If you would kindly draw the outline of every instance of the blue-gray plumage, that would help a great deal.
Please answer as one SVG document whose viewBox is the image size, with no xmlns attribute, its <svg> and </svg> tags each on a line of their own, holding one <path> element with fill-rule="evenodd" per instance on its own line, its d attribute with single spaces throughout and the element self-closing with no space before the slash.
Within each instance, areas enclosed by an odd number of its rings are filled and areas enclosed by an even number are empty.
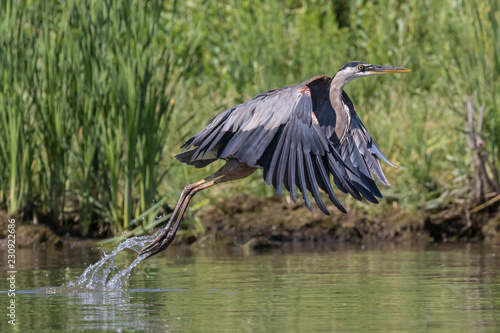
<svg viewBox="0 0 500 333">
<path fill-rule="evenodd" d="M 355 78 L 376 74 L 409 72 L 406 68 L 371 65 L 355 61 L 343 66 L 332 79 L 323 75 L 312 78 L 297 85 L 268 91 L 260 94 L 249 101 L 226 110 L 211 120 L 209 124 L 183 144 L 185 151 L 176 156 L 179 161 L 200 168 L 222 158 L 228 162 L 214 174 L 185 188 L 166 227 L 140 254 L 149 257 L 167 248 L 175 236 L 179 224 L 192 196 L 201 190 L 219 183 L 244 178 L 262 167 L 265 183 L 274 187 L 277 193 L 281 196 L 283 186 L 288 190 L 293 201 L 297 202 L 296 187 L 301 191 L 306 208 L 313 210 L 307 193 L 309 191 L 322 212 L 329 215 L 320 195 L 319 188 L 327 193 L 331 202 L 342 212 L 346 212 L 334 193 L 330 179 L 330 174 L 338 189 L 360 201 L 363 197 L 376 204 L 382 196 L 375 182 L 374 174 L 383 185 L 389 185 L 380 165 L 379 159 L 392 166 L 368 133 L 355 111 L 351 100 L 343 90 L 345 84 Z"/>
</svg>

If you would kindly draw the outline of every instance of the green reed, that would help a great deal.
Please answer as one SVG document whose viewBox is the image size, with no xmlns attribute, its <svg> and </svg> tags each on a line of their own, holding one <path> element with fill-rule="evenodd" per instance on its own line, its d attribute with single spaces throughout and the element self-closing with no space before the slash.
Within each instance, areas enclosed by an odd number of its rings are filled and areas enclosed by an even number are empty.
<svg viewBox="0 0 500 333">
<path fill-rule="evenodd" d="M 84 231 L 88 229 L 89 222 L 98 220 L 102 225 L 110 224 L 114 232 L 126 229 L 133 216 L 138 216 L 159 199 L 157 187 L 166 172 L 160 170 L 164 144 L 174 103 L 173 94 L 176 82 L 181 73 L 171 65 L 189 49 L 189 43 L 178 46 L 179 55 L 174 53 L 168 42 L 174 43 L 177 37 L 173 31 L 176 4 L 159 1 L 139 1 L 123 2 L 107 1 L 23 2 L 11 1 L 2 8 L 2 73 L 1 115 L 6 130 L 1 133 L 1 198 L 11 213 L 28 204 L 37 205 L 36 209 L 54 219 L 64 220 L 68 202 L 76 201 L 81 225 Z M 152 211 L 149 218 L 156 215 Z"/>
</svg>

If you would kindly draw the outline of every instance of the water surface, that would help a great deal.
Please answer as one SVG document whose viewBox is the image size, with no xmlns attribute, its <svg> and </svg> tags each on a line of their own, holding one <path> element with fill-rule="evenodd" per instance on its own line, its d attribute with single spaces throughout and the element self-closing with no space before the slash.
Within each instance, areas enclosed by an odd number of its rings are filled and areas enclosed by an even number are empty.
<svg viewBox="0 0 500 333">
<path fill-rule="evenodd" d="M 0 282 L 1 331 L 108 331 L 233 332 L 382 331 L 496 331 L 500 329 L 500 246 L 470 244 L 450 245 L 432 245 L 413 247 L 391 245 L 372 247 L 348 246 L 322 246 L 305 244 L 260 252 L 247 251 L 237 248 L 202 249 L 174 247 L 146 261 L 140 262 L 119 291 L 78 290 L 69 291 L 59 287 L 76 280 L 86 267 L 101 259 L 100 251 L 86 248 L 35 250 L 19 249 L 17 254 L 16 295 L 16 327 L 9 325 L 5 315 L 9 300 L 5 291 L 9 289 L 6 272 L 6 257 L 2 256 Z M 115 265 L 123 269 L 134 261 L 136 254 L 130 251 L 117 254 Z"/>
</svg>

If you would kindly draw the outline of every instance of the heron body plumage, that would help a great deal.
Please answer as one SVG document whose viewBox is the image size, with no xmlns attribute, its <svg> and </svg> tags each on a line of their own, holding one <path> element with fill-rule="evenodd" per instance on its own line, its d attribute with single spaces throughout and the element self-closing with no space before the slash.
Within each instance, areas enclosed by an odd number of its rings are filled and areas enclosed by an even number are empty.
<svg viewBox="0 0 500 333">
<path fill-rule="evenodd" d="M 207 126 L 187 140 L 182 147 L 186 150 L 175 157 L 180 161 L 200 169 L 219 159 L 225 159 L 231 167 L 222 168 L 215 174 L 186 188 L 186 195 L 182 196 L 167 226 L 154 241 L 140 252 L 148 257 L 165 249 L 172 240 L 189 201 L 194 193 L 209 186 L 216 185 L 212 179 L 216 178 L 218 183 L 245 177 L 262 167 L 265 183 L 274 187 L 277 193 L 281 195 L 283 186 L 289 191 L 292 200 L 297 201 L 296 188 L 301 192 L 306 208 L 313 210 L 307 193 L 310 192 L 321 212 L 330 215 L 320 195 L 319 188 L 327 193 L 330 200 L 341 212 L 346 212 L 334 193 L 330 178 L 340 191 L 351 195 L 358 200 L 364 198 L 375 204 L 382 197 L 373 175 L 384 185 L 389 185 L 381 167 L 379 160 L 392 165 L 379 149 L 359 118 L 350 99 L 343 89 L 345 84 L 354 78 L 381 73 L 410 71 L 403 68 L 378 66 L 357 62 L 351 62 L 341 68 L 333 78 L 322 75 L 314 77 L 297 85 L 263 92 L 249 101 L 224 111 L 212 119 Z"/>
</svg>

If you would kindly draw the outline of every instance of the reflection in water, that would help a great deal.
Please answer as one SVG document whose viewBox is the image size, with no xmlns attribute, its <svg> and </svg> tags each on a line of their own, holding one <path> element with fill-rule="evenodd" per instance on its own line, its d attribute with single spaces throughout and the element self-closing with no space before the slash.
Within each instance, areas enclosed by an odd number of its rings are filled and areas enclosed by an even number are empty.
<svg viewBox="0 0 500 333">
<path fill-rule="evenodd" d="M 63 288 L 45 288 L 51 285 L 60 285 L 61 277 L 73 277 L 82 274 L 84 268 L 65 268 L 19 272 L 17 276 L 20 291 L 17 296 L 19 330 L 81 331 L 85 330 L 142 331 L 202 331 L 231 332 L 278 331 L 282 332 L 375 330 L 406 331 L 439 331 L 443 330 L 476 331 L 493 330 L 500 325 L 500 247 L 468 244 L 430 246 L 420 249 L 397 247 L 373 250 L 348 247 L 337 249 L 306 249 L 274 250 L 268 252 L 250 253 L 237 249 L 199 250 L 192 256 L 176 246 L 136 266 L 131 274 L 127 285 L 120 291 L 68 291 Z M 127 251 L 116 256 L 116 266 L 126 267 L 135 261 L 136 251 Z M 7 282 L 3 277 L 0 281 L 0 290 L 6 290 Z M 6 297 L 0 297 L 0 308 L 4 308 Z M 0 330 L 4 331 L 6 323 L 0 321 Z"/>
<path fill-rule="evenodd" d="M 74 325 L 68 323 L 68 327 L 71 331 L 76 330 L 93 330 L 106 329 L 119 330 L 125 327 L 133 328 L 134 331 L 141 330 L 150 331 L 151 328 L 160 327 L 155 323 L 150 324 L 147 319 L 148 315 L 148 310 L 141 304 L 133 301 L 134 296 L 132 292 L 122 291 L 124 292 L 82 292 L 76 293 L 74 292 L 67 294 L 67 305 L 76 309 L 81 309 L 81 318 L 78 324 Z"/>
</svg>

